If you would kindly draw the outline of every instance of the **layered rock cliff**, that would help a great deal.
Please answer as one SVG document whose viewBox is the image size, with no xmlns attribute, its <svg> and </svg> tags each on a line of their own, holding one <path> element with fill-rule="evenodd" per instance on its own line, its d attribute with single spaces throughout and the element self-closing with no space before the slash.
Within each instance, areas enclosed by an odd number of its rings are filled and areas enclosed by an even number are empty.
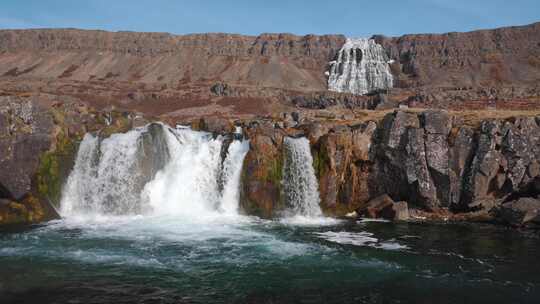
<svg viewBox="0 0 540 304">
<path fill-rule="evenodd" d="M 437 35 L 408 35 L 394 38 L 375 36 L 370 41 L 377 44 L 375 69 L 368 71 L 362 61 L 367 54 L 355 47 L 346 49 L 347 38 L 341 35 L 297 36 L 286 34 L 264 34 L 256 37 L 226 34 L 174 35 L 158 33 L 109 32 L 74 30 L 0 30 L 0 222 L 31 223 L 54 217 L 54 208 L 80 141 L 86 132 L 100 130 L 102 136 L 126 131 L 152 118 L 170 123 L 191 123 L 193 127 L 223 134 L 230 133 L 233 120 L 242 126 L 252 145 L 243 170 L 242 207 L 246 213 L 270 217 L 286 207 L 283 192 L 284 137 L 306 136 L 310 141 L 322 208 L 327 214 L 340 215 L 364 208 L 372 199 L 385 195 L 396 201 L 407 201 L 411 206 L 432 214 L 441 210 L 466 213 L 505 209 L 495 214 L 514 220 L 517 214 L 524 214 L 539 193 L 539 118 L 536 109 L 540 108 L 540 22 L 527 26 Z M 360 90 L 345 92 L 328 91 L 329 72 L 344 73 L 346 68 L 337 64 L 346 57 L 351 71 L 343 82 L 385 73 L 385 81 L 376 86 L 363 84 Z M 522 112 L 454 112 L 473 109 L 518 109 Z M 423 108 L 443 108 L 451 111 L 392 110 L 403 106 Z M 477 115 L 473 124 L 468 118 Z"/>
<path fill-rule="evenodd" d="M 473 125 L 466 124 L 462 117 L 452 115 L 444 111 L 429 110 L 421 112 L 397 111 L 386 115 L 381 121 L 351 122 L 344 124 L 327 124 L 319 122 L 307 122 L 291 129 L 274 128 L 270 123 L 249 126 L 247 133 L 251 140 L 251 149 L 245 161 L 245 179 L 242 204 L 247 212 L 269 217 L 284 208 L 280 166 L 283 158 L 283 137 L 288 136 L 306 136 L 312 144 L 313 164 L 318 177 L 322 208 L 329 215 L 342 215 L 364 208 L 372 200 L 387 193 L 394 201 L 407 201 L 413 207 L 430 213 L 482 215 L 490 218 L 489 212 L 505 203 L 520 197 L 538 198 L 540 194 L 540 172 L 538 162 L 540 158 L 540 117 L 517 117 L 481 120 Z"/>
<path fill-rule="evenodd" d="M 242 126 L 246 138 L 250 139 L 250 148 L 243 165 L 240 205 L 244 213 L 266 217 L 276 216 L 289 207 L 284 184 L 284 171 L 288 150 L 284 143 L 287 137 L 306 137 L 310 144 L 314 170 L 319 187 L 321 209 L 328 215 L 340 216 L 369 207 L 371 201 L 383 195 L 388 195 L 392 200 L 408 202 L 409 206 L 428 215 L 442 214 L 450 218 L 467 218 L 478 216 L 488 219 L 503 217 L 514 223 L 524 220 L 518 214 L 526 214 L 518 206 L 532 206 L 519 199 L 537 200 L 540 193 L 540 116 L 522 116 L 478 117 L 471 119 L 457 113 L 437 110 L 398 110 L 389 112 L 381 118 L 356 118 L 351 120 L 305 117 L 298 113 L 279 118 L 236 120 L 234 124 Z M 0 178 L 0 222 L 13 224 L 38 222 L 55 217 L 63 186 L 72 167 L 79 143 L 86 132 L 93 132 L 104 138 L 115 132 L 125 132 L 150 121 L 135 113 L 96 111 L 79 103 L 56 103 L 45 95 L 25 97 L 2 97 L 0 117 L 2 132 L 0 143 L 2 154 Z M 192 128 L 233 136 L 233 121 L 223 118 L 215 117 L 192 120 Z M 157 139 L 150 136 L 147 141 L 151 147 Z"/>
<path fill-rule="evenodd" d="M 259 36 L 247 36 L 228 34 L 173 35 L 162 33 L 109 32 L 68 29 L 60 30 L 0 30 L 0 88 L 8 93 L 44 93 L 78 98 L 98 108 L 109 105 L 154 115 L 195 116 L 210 112 L 227 116 L 271 114 L 279 109 L 297 106 L 317 107 L 309 102 L 312 96 L 325 94 L 330 89 L 361 94 L 382 88 L 395 87 L 386 93 L 387 106 L 403 105 L 455 109 L 470 106 L 508 108 L 539 107 L 540 55 L 540 22 L 532 25 L 462 33 L 408 35 L 392 38 L 374 35 L 373 40 L 348 40 L 353 41 L 371 41 L 381 52 L 372 53 L 365 50 L 346 57 L 355 47 L 344 53 L 347 39 L 343 35 L 299 36 L 288 34 L 263 34 Z M 341 56 L 358 60 L 348 70 L 355 71 L 355 77 L 345 75 L 337 88 L 340 69 L 345 73 L 345 64 L 334 64 Z M 377 105 L 362 102 L 354 104 L 354 108 L 373 108 Z M 309 101 L 293 105 L 295 99 L 303 99 Z M 377 62 L 366 63 L 372 54 Z M 388 65 L 390 70 L 375 67 Z"/>
</svg>

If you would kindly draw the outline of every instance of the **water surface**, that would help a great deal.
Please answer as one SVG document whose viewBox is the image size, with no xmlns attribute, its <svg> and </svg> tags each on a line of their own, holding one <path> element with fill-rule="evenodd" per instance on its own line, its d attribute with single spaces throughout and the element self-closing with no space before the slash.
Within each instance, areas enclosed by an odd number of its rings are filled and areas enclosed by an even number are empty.
<svg viewBox="0 0 540 304">
<path fill-rule="evenodd" d="M 267 221 L 249 217 L 216 214 L 197 217 L 162 216 L 73 217 L 53 222 L 30 230 L 0 234 L 0 303 L 291 303 L 537 303 L 540 295 L 540 267 L 538 261 L 540 241 L 534 233 L 525 233 L 489 225 L 471 225 L 397 224 L 382 222 L 340 222 L 333 220 L 307 220 L 301 218 L 277 221 Z"/>
</svg>

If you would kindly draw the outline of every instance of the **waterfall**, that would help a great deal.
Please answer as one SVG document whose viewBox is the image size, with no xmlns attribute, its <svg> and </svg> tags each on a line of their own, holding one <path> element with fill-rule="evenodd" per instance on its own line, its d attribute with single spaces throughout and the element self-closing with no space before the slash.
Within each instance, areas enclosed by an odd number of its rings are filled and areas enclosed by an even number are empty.
<svg viewBox="0 0 540 304">
<path fill-rule="evenodd" d="M 224 162 L 223 169 L 224 185 L 222 195 L 222 200 L 221 209 L 228 214 L 236 214 L 238 211 L 238 203 L 240 196 L 239 192 L 240 186 L 240 180 L 243 161 L 249 149 L 249 142 L 244 140 L 244 141 L 235 140 L 229 145 L 228 154 Z"/>
<path fill-rule="evenodd" d="M 62 198 L 61 209 L 61 214 L 78 214 L 82 213 L 99 214 L 131 214 L 141 212 L 144 207 L 139 195 L 144 178 L 140 169 L 138 154 L 138 141 L 144 129 L 137 129 L 124 134 L 115 134 L 103 140 L 90 134 L 86 134 L 80 146 L 74 168 L 68 179 Z"/>
<path fill-rule="evenodd" d="M 336 61 L 330 62 L 330 67 L 328 83 L 328 88 L 330 91 L 345 92 L 356 94 L 366 94 L 381 89 L 387 89 L 393 87 L 393 77 L 390 71 L 387 57 L 382 46 L 374 41 L 376 40 L 363 38 L 357 39 L 352 39 L 348 38 L 339 53 Z"/>
<path fill-rule="evenodd" d="M 214 137 L 211 133 L 193 131 L 185 128 L 174 129 L 162 124 L 152 124 L 121 134 L 115 134 L 105 139 L 89 134 L 85 135 L 78 152 L 74 168 L 64 189 L 60 212 L 64 216 L 148 214 L 163 215 L 181 215 L 194 218 L 218 212 L 237 214 L 240 177 L 243 160 L 249 148 L 248 141 L 239 139 L 231 141 L 227 149 L 222 153 L 224 141 L 222 136 Z M 223 187 L 219 186 L 220 176 L 223 182 Z"/>
<path fill-rule="evenodd" d="M 290 212 L 296 215 L 311 217 L 317 217 L 323 215 L 319 205 L 320 201 L 318 187 L 318 183 L 313 166 L 313 160 L 308 139 L 304 138 L 294 138 L 286 137 L 284 140 L 285 154 L 283 170 L 283 184 L 285 200 L 286 204 L 290 207 Z"/>
</svg>

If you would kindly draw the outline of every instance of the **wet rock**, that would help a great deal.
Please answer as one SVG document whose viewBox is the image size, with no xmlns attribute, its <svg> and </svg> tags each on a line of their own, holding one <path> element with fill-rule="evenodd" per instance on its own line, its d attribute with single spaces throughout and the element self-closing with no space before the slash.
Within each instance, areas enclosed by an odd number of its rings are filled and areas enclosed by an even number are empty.
<svg viewBox="0 0 540 304">
<path fill-rule="evenodd" d="M 540 200 L 531 198 L 520 198 L 520 199 L 503 204 L 497 211 L 497 215 L 504 221 L 511 225 L 520 226 L 525 224 L 530 223 L 540 224 Z"/>
<path fill-rule="evenodd" d="M 383 211 L 388 208 L 392 209 L 392 207 L 395 203 L 389 196 L 385 194 L 375 198 L 369 201 L 366 206 L 356 211 L 361 216 L 372 218 L 380 218 Z"/>
<path fill-rule="evenodd" d="M 361 208 L 356 211 L 358 215 L 362 217 L 375 218 L 382 218 L 390 220 L 399 221 L 407 221 L 409 218 L 409 211 L 407 202 L 394 202 L 389 196 L 385 194 L 377 197 L 369 201 L 365 206 Z"/>
<path fill-rule="evenodd" d="M 407 202 L 401 201 L 403 202 L 396 202 L 393 204 L 388 206 L 380 211 L 380 216 L 383 218 L 395 221 L 405 221 L 409 220 L 410 216 L 409 215 L 409 211 Z"/>
<path fill-rule="evenodd" d="M 257 125 L 247 129 L 247 135 L 250 141 L 250 149 L 245 158 L 242 173 L 242 186 L 240 194 L 240 205 L 243 212 L 251 215 L 255 215 L 266 218 L 271 218 L 285 208 L 282 193 L 283 144 L 283 135 L 280 131 L 264 125 Z"/>
<path fill-rule="evenodd" d="M 162 170 L 169 161 L 170 157 L 170 153 L 167 142 L 167 136 L 164 132 L 170 132 L 162 126 L 164 125 L 153 123 L 148 125 L 146 131 L 142 133 L 138 142 L 137 153 L 137 164 L 139 169 L 135 172 L 139 172 L 138 184 L 139 184 L 138 188 L 142 190 L 145 184 L 154 178 L 158 171 Z"/>
<path fill-rule="evenodd" d="M 54 210 L 48 210 L 36 199 L 30 196 L 19 202 L 12 201 L 4 199 L 0 199 L 0 226 L 15 225 L 25 225 L 38 223 L 48 218 L 54 217 Z"/>
</svg>

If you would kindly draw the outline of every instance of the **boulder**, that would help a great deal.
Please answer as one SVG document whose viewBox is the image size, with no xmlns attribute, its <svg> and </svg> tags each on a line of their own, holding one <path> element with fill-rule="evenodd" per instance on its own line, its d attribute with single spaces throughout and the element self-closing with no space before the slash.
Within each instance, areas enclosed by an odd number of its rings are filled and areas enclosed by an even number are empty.
<svg viewBox="0 0 540 304">
<path fill-rule="evenodd" d="M 392 207 L 395 203 L 386 193 L 369 201 L 364 207 L 359 209 L 357 212 L 360 216 L 364 216 L 370 218 L 380 218 L 383 211 L 388 208 L 392 209 Z"/>
<path fill-rule="evenodd" d="M 409 219 L 409 211 L 407 202 L 395 202 L 386 194 L 384 194 L 375 198 L 371 200 L 363 207 L 357 210 L 357 214 L 364 217 L 371 218 L 382 218 L 390 220 L 399 221 L 405 221 Z"/>
<path fill-rule="evenodd" d="M 230 133 L 234 132 L 234 125 L 232 122 L 225 118 L 213 116 L 208 117 L 200 118 L 199 127 L 200 130 L 210 132 L 216 134 L 223 134 Z"/>
<path fill-rule="evenodd" d="M 4 199 L 0 199 L 0 226 L 15 225 L 25 225 L 38 223 L 46 219 L 52 218 L 56 216 L 55 211 L 51 209 L 47 208 L 36 199 L 33 197 L 29 196 L 19 202 Z"/>
<path fill-rule="evenodd" d="M 520 198 L 520 199 L 506 203 L 499 207 L 496 213 L 498 217 L 508 224 L 515 226 L 520 226 L 529 223 L 540 224 L 540 200 L 532 198 Z"/>
<path fill-rule="evenodd" d="M 399 202 L 395 202 L 394 204 L 390 205 L 385 208 L 381 210 L 380 215 L 383 218 L 395 221 L 405 221 L 409 220 L 410 216 L 409 215 L 408 203 L 403 201 Z"/>
</svg>

